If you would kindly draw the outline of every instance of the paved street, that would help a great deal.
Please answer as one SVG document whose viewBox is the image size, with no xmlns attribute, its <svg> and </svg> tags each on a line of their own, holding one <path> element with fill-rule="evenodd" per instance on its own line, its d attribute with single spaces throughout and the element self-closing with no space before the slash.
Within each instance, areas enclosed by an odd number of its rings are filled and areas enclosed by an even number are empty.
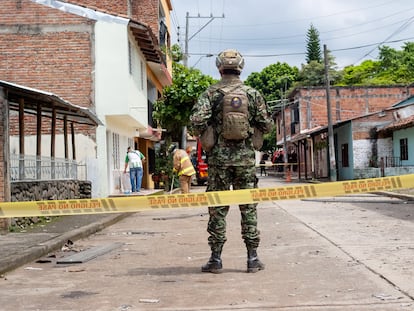
<svg viewBox="0 0 414 311">
<path fill-rule="evenodd" d="M 218 275 L 200 272 L 200 268 L 209 257 L 206 228 L 208 217 L 206 208 L 161 210 L 136 213 L 89 237 L 75 242 L 72 248 L 78 251 L 119 243 L 119 248 L 81 264 L 57 264 L 56 260 L 73 253 L 61 251 L 47 263 L 33 262 L 6 274 L 0 281 L 0 310 L 280 310 L 363 311 L 414 310 L 414 205 L 398 199 L 368 194 L 358 196 L 270 202 L 259 204 L 259 223 L 262 239 L 259 255 L 267 268 L 255 274 L 246 274 L 246 251 L 240 236 L 240 218 L 237 206 L 232 206 L 228 219 L 228 240 L 223 251 L 224 272 Z M 262 177 L 260 187 L 287 185 L 273 177 Z"/>
</svg>

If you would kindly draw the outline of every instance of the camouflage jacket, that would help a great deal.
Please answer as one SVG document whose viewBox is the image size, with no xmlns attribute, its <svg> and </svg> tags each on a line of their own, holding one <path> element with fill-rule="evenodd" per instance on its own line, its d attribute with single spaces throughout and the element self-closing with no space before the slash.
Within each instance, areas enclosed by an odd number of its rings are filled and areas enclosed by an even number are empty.
<svg viewBox="0 0 414 311">
<path fill-rule="evenodd" d="M 253 88 L 243 84 L 237 76 L 227 76 L 214 85 L 210 86 L 199 98 L 196 104 L 194 105 L 190 119 L 193 132 L 197 135 L 201 134 L 209 124 L 213 126 L 215 131 L 216 143 L 212 149 L 208 154 L 209 165 L 224 166 L 250 166 L 255 165 L 255 154 L 252 142 L 251 136 L 243 141 L 238 142 L 234 142 L 223 139 L 220 134 L 222 125 L 222 94 L 219 90 L 230 84 L 240 85 L 246 93 L 249 101 L 249 122 L 251 127 L 259 129 L 263 133 L 267 133 L 271 130 L 273 122 L 269 114 L 267 105 L 259 92 Z"/>
</svg>

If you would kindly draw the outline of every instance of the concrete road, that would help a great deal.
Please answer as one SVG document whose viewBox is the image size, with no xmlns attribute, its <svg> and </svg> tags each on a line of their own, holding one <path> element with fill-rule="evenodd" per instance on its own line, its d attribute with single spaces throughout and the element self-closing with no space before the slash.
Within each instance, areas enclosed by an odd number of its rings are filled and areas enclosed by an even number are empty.
<svg viewBox="0 0 414 311">
<path fill-rule="evenodd" d="M 254 274 L 246 274 L 246 251 L 240 236 L 240 218 L 237 206 L 233 206 L 228 216 L 228 239 L 223 252 L 224 272 L 220 274 L 201 273 L 200 268 L 209 257 L 206 228 L 208 217 L 206 208 L 138 212 L 86 239 L 76 241 L 71 250 L 58 252 L 46 263 L 31 263 L 8 274 L 0 282 L 0 310 L 275 310 L 366 311 L 414 310 L 414 206 L 397 199 L 371 195 L 319 199 L 311 200 L 277 201 L 259 204 L 259 224 L 262 240 L 259 255 L 267 269 Z M 80 251 L 120 242 L 119 248 L 81 264 L 57 264 L 56 260 L 72 254 L 74 250 Z M 260 187 L 275 185 L 271 178 L 262 177 Z"/>
</svg>

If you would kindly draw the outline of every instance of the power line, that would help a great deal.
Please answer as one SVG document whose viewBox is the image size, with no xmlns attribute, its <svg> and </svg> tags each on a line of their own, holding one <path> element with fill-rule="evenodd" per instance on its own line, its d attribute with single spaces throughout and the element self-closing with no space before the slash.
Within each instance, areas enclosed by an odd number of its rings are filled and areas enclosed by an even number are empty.
<svg viewBox="0 0 414 311">
<path fill-rule="evenodd" d="M 251 41 L 262 41 L 279 40 L 296 38 L 300 37 L 304 38 L 306 34 L 294 34 L 292 35 L 286 35 L 277 37 L 257 38 L 257 36 L 254 38 L 232 39 L 224 38 L 225 42 L 232 43 Z M 346 35 L 341 35 L 337 37 L 332 37 L 327 40 L 326 41 L 359 35 L 365 33 L 375 31 L 379 29 L 386 28 L 401 23 L 401 19 L 400 21 L 388 24 L 384 24 L 380 27 L 371 28 L 367 30 L 354 33 Z M 378 19 L 372 20 L 368 22 L 359 24 L 353 26 L 326 31 L 321 31 L 320 34 L 321 35 L 329 33 L 337 32 L 358 27 L 379 21 L 380 20 L 382 21 L 388 17 L 395 15 L 395 14 Z M 203 39 L 215 42 L 221 42 L 221 39 L 215 39 L 199 37 L 201 38 L 197 41 L 203 42 Z M 398 12 L 400 13 L 414 10 L 414 8 L 411 9 Z M 410 21 L 411 17 L 404 20 L 405 21 Z"/>
<path fill-rule="evenodd" d="M 395 43 L 414 39 L 414 37 L 408 37 L 410 38 L 398 39 L 400 40 L 383 41 L 379 43 L 375 43 L 345 48 L 335 49 L 329 50 L 332 52 L 343 51 L 359 49 L 365 48 L 373 46 L 377 46 L 381 44 L 388 43 Z M 264 57 L 262 58 L 269 57 L 290 56 L 300 55 L 304 55 L 307 53 L 305 52 L 295 52 L 294 53 L 290 53 L 268 54 L 243 54 L 243 57 L 258 57 L 256 58 Z M 205 53 L 189 53 L 189 55 L 198 56 L 205 55 Z"/>
<path fill-rule="evenodd" d="M 414 16 L 413 15 L 410 19 L 403 24 L 396 30 L 383 41 L 379 43 L 372 49 L 361 58 L 358 61 L 354 62 L 356 63 L 363 59 L 371 53 L 381 45 L 385 43 L 388 40 L 408 27 L 414 20 Z"/>
<path fill-rule="evenodd" d="M 360 8 L 355 9 L 346 11 L 342 11 L 326 15 L 315 16 L 311 17 L 297 19 L 289 20 L 284 20 L 272 23 L 254 24 L 235 24 L 227 26 L 229 27 L 234 27 L 238 28 L 243 27 L 247 27 L 249 28 L 259 26 L 269 26 L 281 24 L 285 25 L 287 23 L 294 23 L 299 21 L 314 20 L 324 18 L 347 14 L 358 12 L 365 10 L 369 10 L 390 4 L 395 4 L 395 1 L 386 1 L 386 2 L 379 4 L 371 6 Z"/>
</svg>

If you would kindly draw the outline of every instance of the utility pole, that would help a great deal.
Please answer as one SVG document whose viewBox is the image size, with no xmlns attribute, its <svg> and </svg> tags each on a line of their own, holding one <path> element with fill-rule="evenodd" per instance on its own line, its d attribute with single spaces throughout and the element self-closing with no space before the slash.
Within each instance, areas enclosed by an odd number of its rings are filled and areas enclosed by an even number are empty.
<svg viewBox="0 0 414 311">
<path fill-rule="evenodd" d="M 281 88 L 282 98 L 282 119 L 283 139 L 283 150 L 284 154 L 283 157 L 285 166 L 284 167 L 284 172 L 287 168 L 286 164 L 288 163 L 288 155 L 287 144 L 286 125 L 286 121 L 285 110 L 286 104 L 285 93 Z"/>
<path fill-rule="evenodd" d="M 328 129 L 328 144 L 329 150 L 328 148 L 329 156 L 329 173 L 330 181 L 337 181 L 336 166 L 335 151 L 332 120 L 331 114 L 330 91 L 329 69 L 328 54 L 326 45 L 324 45 L 324 59 L 325 71 L 326 89 L 327 107 Z"/>
<path fill-rule="evenodd" d="M 188 56 L 189 58 L 188 45 L 189 41 L 194 37 L 200 32 L 215 19 L 218 18 L 224 18 L 224 14 L 221 16 L 213 16 L 211 13 L 210 16 L 202 16 L 198 14 L 198 15 L 194 16 L 190 16 L 188 11 L 187 13 L 186 11 L 186 20 L 185 41 L 185 49 L 183 57 L 183 62 L 184 66 L 188 67 Z M 203 26 L 190 37 L 189 36 L 189 19 L 192 18 L 196 18 L 209 19 Z"/>
<path fill-rule="evenodd" d="M 218 18 L 224 18 L 224 14 L 221 16 L 213 16 L 211 13 L 210 16 L 200 16 L 202 15 L 190 16 L 188 11 L 187 13 L 186 11 L 186 20 L 185 41 L 185 48 L 183 58 L 183 65 L 188 68 L 188 56 L 189 58 L 188 45 L 189 41 L 202 30 L 215 19 Z M 197 31 L 190 37 L 189 36 L 189 19 L 192 18 L 208 18 L 209 20 Z M 183 126 L 182 133 L 181 146 L 184 150 L 186 148 L 187 136 L 187 127 Z M 208 55 L 212 55 L 210 54 L 206 54 L 206 56 Z"/>
</svg>

